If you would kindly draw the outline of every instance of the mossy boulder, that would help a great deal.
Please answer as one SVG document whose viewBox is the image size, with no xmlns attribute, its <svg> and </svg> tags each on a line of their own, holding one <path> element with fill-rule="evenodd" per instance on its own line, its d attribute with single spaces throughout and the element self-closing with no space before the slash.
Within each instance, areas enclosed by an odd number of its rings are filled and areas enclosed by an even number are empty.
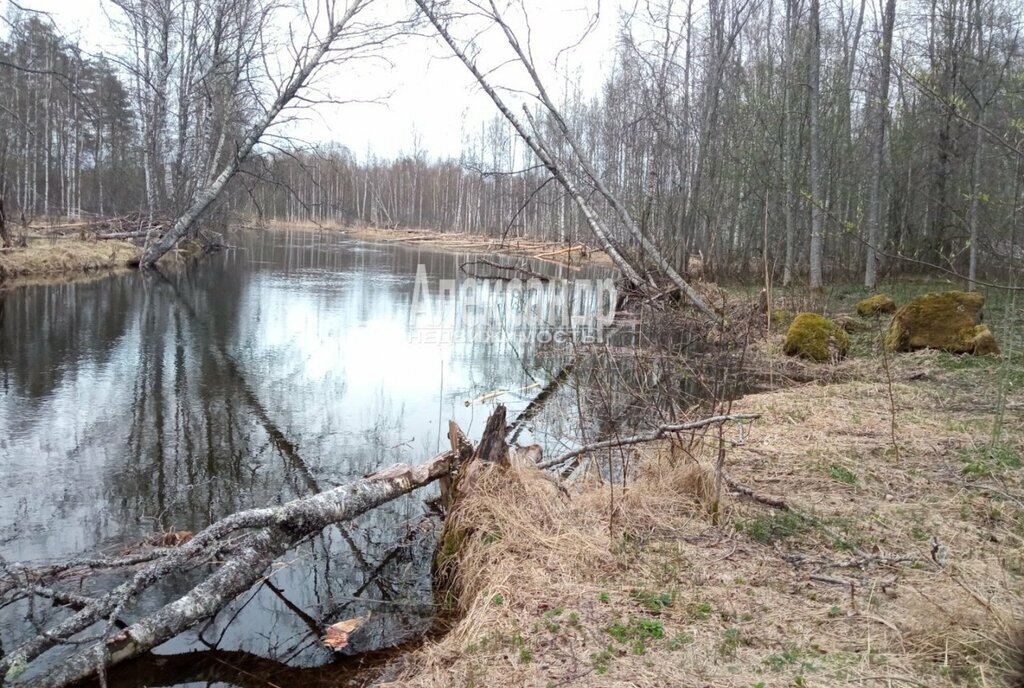
<svg viewBox="0 0 1024 688">
<path fill-rule="evenodd" d="M 787 355 L 800 357 L 820 362 L 843 359 L 849 349 L 849 336 L 839 325 L 820 315 L 812 313 L 802 313 L 797 316 L 791 324 L 784 341 L 783 350 Z"/>
<path fill-rule="evenodd" d="M 890 350 L 904 352 L 926 349 L 937 349 L 952 353 L 982 355 L 999 353 L 999 347 L 989 328 L 980 322 L 985 297 L 979 293 L 951 291 L 924 295 L 913 300 L 902 307 L 896 312 L 885 337 L 885 345 Z"/>
<path fill-rule="evenodd" d="M 894 313 L 897 309 L 895 303 L 891 298 L 884 294 L 877 294 L 860 301 L 856 306 L 857 314 L 863 317 Z"/>
</svg>

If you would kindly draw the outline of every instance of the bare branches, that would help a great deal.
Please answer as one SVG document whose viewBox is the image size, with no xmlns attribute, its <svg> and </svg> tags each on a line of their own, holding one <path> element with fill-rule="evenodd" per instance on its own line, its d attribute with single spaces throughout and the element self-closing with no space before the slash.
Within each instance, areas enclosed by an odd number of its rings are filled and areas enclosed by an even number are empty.
<svg viewBox="0 0 1024 688">
<path fill-rule="evenodd" d="M 536 90 L 536 96 L 554 123 L 560 136 L 568 143 L 573 155 L 573 162 L 580 167 L 601 196 L 610 204 L 619 220 L 641 247 L 645 256 L 652 259 L 660 270 L 678 287 L 703 314 L 716 323 L 723 319 L 705 301 L 697 291 L 690 286 L 664 257 L 661 252 L 639 228 L 616 194 L 612 193 L 595 169 L 581 143 L 551 98 L 535 66 L 528 42 L 525 46 L 504 19 L 494 0 L 487 0 L 489 9 L 487 16 L 501 31 L 520 64 L 529 76 Z M 436 16 L 436 10 L 428 5 L 426 0 L 415 0 L 454 52 L 459 57 L 527 144 L 576 201 L 602 245 L 632 284 L 643 285 L 638 272 L 620 255 L 601 223 L 590 217 L 595 212 L 579 193 L 564 171 L 549 145 L 545 143 L 529 110 L 524 104 L 523 111 L 533 130 L 532 134 L 526 132 L 483 75 L 455 43 L 451 35 Z"/>
<path fill-rule="evenodd" d="M 49 597 L 82 607 L 73 616 L 18 647 L 0 659 L 0 670 L 11 682 L 41 653 L 106 618 L 109 627 L 117 622 L 123 610 L 137 595 L 167 574 L 224 548 L 228 537 L 244 531 L 240 540 L 231 542 L 230 552 L 212 573 L 180 598 L 130 624 L 123 632 L 107 633 L 98 643 L 85 646 L 45 676 L 29 682 L 29 686 L 57 688 L 88 677 L 96 671 L 97 651 L 108 667 L 146 651 L 212 615 L 259 580 L 267 566 L 303 539 L 331 524 L 349 520 L 377 506 L 448 475 L 457 456 L 446 451 L 421 466 L 398 465 L 346 485 L 273 508 L 254 509 L 233 514 L 207 527 L 182 546 L 161 553 L 159 557 L 111 592 L 96 599 L 75 598 L 38 586 Z"/>
<path fill-rule="evenodd" d="M 538 468 L 547 469 L 562 465 L 581 456 L 605 449 L 616 448 L 657 441 L 672 434 L 715 426 L 721 426 L 727 423 L 749 421 L 758 419 L 760 414 L 729 414 L 710 417 L 705 419 L 685 423 L 665 424 L 660 426 L 652 432 L 624 438 L 619 438 L 592 443 L 581 447 L 539 464 Z"/>
<path fill-rule="evenodd" d="M 566 175 L 558 165 L 548 148 L 539 137 L 528 131 L 482 74 L 476 64 L 458 44 L 441 20 L 436 8 L 426 0 L 414 0 L 455 55 L 460 59 L 523 140 L 534 152 L 538 158 L 566 190 L 585 217 L 588 224 L 603 248 L 630 282 L 638 285 L 644 283 L 639 273 L 612 242 L 603 224 L 576 186 Z"/>
<path fill-rule="evenodd" d="M 302 93 L 316 74 L 326 64 L 339 61 L 345 57 L 379 45 L 382 38 L 374 33 L 374 27 L 361 24 L 356 20 L 369 4 L 369 0 L 350 0 L 342 9 L 331 1 L 326 3 L 321 17 L 320 3 L 316 3 L 316 9 L 311 15 L 308 4 L 302 6 L 308 21 L 308 34 L 305 44 L 295 47 L 295 60 L 288 77 L 282 83 L 273 102 L 253 125 L 218 174 L 203 187 L 165 235 L 145 250 L 141 261 L 143 266 L 152 266 L 179 241 L 190 232 L 193 226 L 223 191 L 282 112 L 303 99 Z M 354 38 L 351 44 L 343 45 L 342 40 Z"/>
</svg>

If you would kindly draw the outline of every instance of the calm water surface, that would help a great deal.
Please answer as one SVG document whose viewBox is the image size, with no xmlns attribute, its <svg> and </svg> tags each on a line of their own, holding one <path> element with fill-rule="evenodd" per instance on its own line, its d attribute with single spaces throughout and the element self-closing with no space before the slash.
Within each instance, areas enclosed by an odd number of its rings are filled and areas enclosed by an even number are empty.
<svg viewBox="0 0 1024 688">
<path fill-rule="evenodd" d="M 421 462 L 445 447 L 447 420 L 454 417 L 471 438 L 479 435 L 493 402 L 464 404 L 497 389 L 518 390 L 547 382 L 558 366 L 557 354 L 543 362 L 534 347 L 517 342 L 420 341 L 410 311 L 418 265 L 433 280 L 458 277 L 464 256 L 358 242 L 316 233 L 260 233 L 233 237 L 239 249 L 211 257 L 190 269 L 164 276 L 132 273 L 76 284 L 16 288 L 0 293 L 0 555 L 7 560 L 49 561 L 81 553 L 116 552 L 155 533 L 198 529 L 239 509 L 281 502 L 340 484 L 397 461 Z M 246 675 L 256 673 L 280 686 L 317 682 L 317 666 L 338 660 L 316 640 L 324 624 L 372 611 L 367 631 L 356 636 L 353 653 L 386 647 L 423 632 L 432 615 L 429 567 L 437 528 L 420 492 L 380 508 L 351 524 L 333 528 L 289 554 L 265 584 L 246 595 L 209 624 L 158 649 L 168 659 L 141 664 L 112 678 L 119 685 L 247 685 Z M 61 612 L 39 603 L 14 605 L 0 611 L 0 645 L 9 649 L 31 632 L 31 624 Z M 519 437 L 557 451 L 574 434 L 557 413 L 534 421 L 550 435 Z M 163 582 L 139 603 L 144 611 L 186 590 L 189 576 Z M 535 389 L 502 395 L 512 417 L 527 404 Z M 182 661 L 172 655 L 201 650 Z"/>
</svg>

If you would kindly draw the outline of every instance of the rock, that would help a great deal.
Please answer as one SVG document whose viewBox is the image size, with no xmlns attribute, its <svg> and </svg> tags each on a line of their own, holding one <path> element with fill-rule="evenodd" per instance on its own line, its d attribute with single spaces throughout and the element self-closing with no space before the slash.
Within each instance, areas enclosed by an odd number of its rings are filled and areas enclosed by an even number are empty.
<svg viewBox="0 0 1024 688">
<path fill-rule="evenodd" d="M 849 348 L 849 336 L 839 325 L 820 315 L 811 313 L 802 313 L 795 318 L 788 331 L 782 348 L 787 355 L 805 358 L 820 362 L 836 362 L 845 356 Z"/>
<path fill-rule="evenodd" d="M 896 312 L 896 305 L 894 301 L 885 294 L 877 294 L 860 301 L 856 308 L 858 315 L 865 317 L 884 314 L 890 314 Z"/>
<path fill-rule="evenodd" d="M 989 328 L 981 323 L 981 313 L 985 298 L 980 293 L 951 291 L 924 295 L 909 302 L 896 312 L 885 336 L 885 345 L 890 350 L 904 352 L 926 349 L 936 349 L 953 353 L 983 355 L 999 353 L 999 347 Z"/>
</svg>

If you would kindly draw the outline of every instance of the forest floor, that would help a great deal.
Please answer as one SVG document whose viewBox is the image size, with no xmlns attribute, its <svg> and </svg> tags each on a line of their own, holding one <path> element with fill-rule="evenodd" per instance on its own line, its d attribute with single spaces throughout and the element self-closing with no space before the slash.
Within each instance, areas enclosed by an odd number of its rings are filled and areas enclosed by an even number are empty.
<svg viewBox="0 0 1024 688">
<path fill-rule="evenodd" d="M 720 444 L 718 434 L 645 446 L 633 454 L 625 484 L 609 484 L 591 469 L 573 477 L 564 496 L 538 470 L 523 467 L 487 476 L 460 506 L 460 522 L 472 528 L 460 548 L 454 626 L 408 657 L 395 686 L 676 686 L 728 688 L 811 686 L 1008 686 L 1018 663 L 1017 641 L 1024 625 L 1024 356 L 1005 342 L 1003 357 L 961 357 L 932 351 L 884 356 L 877 347 L 878 324 L 854 336 L 853 355 L 837 365 L 798 363 L 781 355 L 781 334 L 770 334 L 751 346 L 751 365 L 773 367 L 777 390 L 743 396 L 730 409 L 762 415 L 742 430 L 734 426 L 724 433 L 724 470 L 735 489 L 725 487 L 719 511 L 713 507 Z M 849 298 L 836 298 L 834 310 L 848 306 Z"/>
</svg>

